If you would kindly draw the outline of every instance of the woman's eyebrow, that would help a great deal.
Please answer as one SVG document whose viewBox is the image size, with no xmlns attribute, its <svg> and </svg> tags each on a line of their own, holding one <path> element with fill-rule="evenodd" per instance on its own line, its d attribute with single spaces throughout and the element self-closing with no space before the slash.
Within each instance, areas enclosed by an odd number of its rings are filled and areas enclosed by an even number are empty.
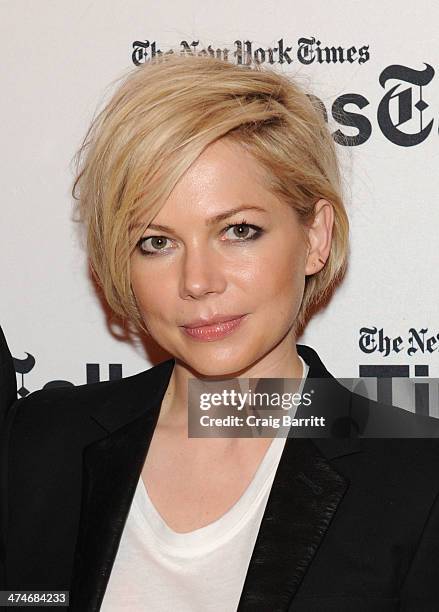
<svg viewBox="0 0 439 612">
<path fill-rule="evenodd" d="M 239 207 L 238 207 L 225 212 L 214 216 L 207 220 L 206 221 L 206 225 L 209 226 L 213 225 L 228 218 L 229 217 L 239 212 L 246 210 L 254 210 L 262 212 L 267 212 L 267 210 L 261 207 L 254 205 L 248 206 L 250 205 L 244 205 Z"/>
<path fill-rule="evenodd" d="M 239 212 L 250 210 L 255 210 L 261 212 L 268 212 L 266 209 L 255 205 L 250 206 L 248 205 L 244 205 L 224 212 L 214 216 L 206 220 L 206 226 L 211 226 L 226 219 L 231 216 Z M 171 227 L 164 225 L 155 224 L 151 223 L 147 229 L 150 229 L 160 231 L 171 232 L 175 231 Z"/>
</svg>

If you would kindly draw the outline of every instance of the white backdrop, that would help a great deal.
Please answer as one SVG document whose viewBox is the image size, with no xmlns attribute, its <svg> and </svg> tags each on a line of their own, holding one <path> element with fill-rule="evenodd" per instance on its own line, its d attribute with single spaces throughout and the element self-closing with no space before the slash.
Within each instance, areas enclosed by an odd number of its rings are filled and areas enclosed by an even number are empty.
<svg viewBox="0 0 439 612">
<path fill-rule="evenodd" d="M 0 41 L 3 91 L 0 101 L 2 124 L 2 194 L 0 236 L 1 286 L 0 319 L 14 357 L 24 361 L 27 352 L 36 360 L 32 368 L 23 364 L 25 389 L 33 391 L 56 379 L 85 384 L 87 364 L 99 364 L 101 380 L 108 379 L 108 364 L 121 364 L 124 377 L 147 368 L 151 364 L 142 347 L 116 340 L 108 330 L 105 317 L 88 277 L 86 262 L 72 218 L 72 158 L 98 105 L 113 91 L 110 84 L 132 66 L 133 41 L 153 42 L 162 50 L 199 40 L 198 49 L 210 45 L 236 51 L 235 40 L 252 42 L 252 49 L 290 46 L 291 63 L 278 64 L 279 52 L 274 55 L 276 68 L 294 74 L 320 98 L 330 114 L 332 103 L 343 94 L 355 94 L 357 102 L 344 109 L 366 118 L 361 132 L 372 131 L 363 144 L 348 147 L 338 146 L 345 170 L 347 206 L 351 224 L 351 254 L 349 272 L 328 307 L 314 318 L 299 341 L 315 348 L 334 376 L 357 377 L 363 365 L 406 365 L 413 377 L 415 364 L 426 366 L 429 376 L 439 377 L 439 323 L 437 313 L 439 290 L 438 122 L 439 102 L 438 2 L 422 0 L 405 12 L 397 0 L 365 3 L 354 0 L 295 2 L 284 0 L 232 4 L 229 8 L 211 0 L 183 2 L 126 0 L 37 0 L 4 0 L 0 3 L 2 30 Z M 302 62 L 296 56 L 300 38 L 314 38 L 323 46 L 348 48 L 368 47 L 369 59 L 359 64 L 357 52 L 352 62 Z M 358 342 L 363 327 L 381 329 L 389 338 L 401 337 L 401 353 L 363 352 Z M 392 143 L 391 126 L 382 131 L 377 114 L 381 102 L 381 120 L 389 107 L 390 122 L 406 143 Z M 417 350 L 408 355 L 413 329 L 431 338 L 429 348 L 413 343 Z M 419 134 L 421 112 L 423 129 L 433 122 L 422 142 L 408 147 L 406 134 Z M 349 136 L 359 135 L 358 128 L 339 125 L 331 119 L 331 127 Z M 395 97 L 387 107 L 382 100 L 396 84 Z M 388 79 L 380 84 L 380 76 L 387 67 Z M 358 96 L 364 97 L 363 108 L 358 107 Z M 388 67 L 403 66 L 402 72 Z"/>
</svg>

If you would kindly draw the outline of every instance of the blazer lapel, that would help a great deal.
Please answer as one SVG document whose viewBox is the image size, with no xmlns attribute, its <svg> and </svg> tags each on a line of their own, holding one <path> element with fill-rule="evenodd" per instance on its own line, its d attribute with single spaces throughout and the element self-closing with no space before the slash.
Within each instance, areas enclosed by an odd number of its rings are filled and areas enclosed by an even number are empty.
<svg viewBox="0 0 439 612">
<path fill-rule="evenodd" d="M 331 466 L 329 459 L 361 451 L 358 439 L 326 437 L 313 440 L 303 437 L 299 434 L 287 439 L 267 503 L 249 565 L 237 612 L 266 612 L 268 600 L 270 604 L 270 612 L 283 612 L 287 611 L 314 556 L 331 523 L 338 506 L 349 487 L 349 482 Z M 324 435 L 349 435 L 351 429 L 343 424 L 349 421 L 351 394 L 330 375 L 314 350 L 302 345 L 297 345 L 298 352 L 310 367 L 303 391 L 310 391 L 314 385 L 313 380 L 326 379 L 325 393 L 320 395 L 316 415 L 326 415 L 331 424 Z M 299 408 L 295 416 L 308 416 L 307 411 Z"/>
<path fill-rule="evenodd" d="M 93 612 L 100 609 L 129 510 L 159 415 L 161 402 L 169 381 L 173 366 L 173 360 L 169 360 L 152 369 L 128 380 L 128 384 L 108 403 L 94 407 L 92 418 L 111 434 L 88 445 L 83 452 L 83 478 L 81 511 L 70 595 L 70 609 L 76 612 Z"/>
<path fill-rule="evenodd" d="M 270 604 L 270 612 L 286 611 L 319 545 L 327 530 L 338 505 L 348 488 L 348 482 L 332 468 L 311 440 L 288 438 L 277 470 L 248 569 L 237 612 L 266 612 L 268 600 Z"/>
<path fill-rule="evenodd" d="M 146 415 L 121 428 L 110 436 L 88 446 L 85 450 L 83 458 L 83 492 L 79 530 L 75 558 L 75 563 L 70 597 L 72 609 L 79 612 L 90 612 L 99 610 L 117 550 L 129 509 L 147 452 L 153 430 L 153 423 L 150 415 Z"/>
</svg>

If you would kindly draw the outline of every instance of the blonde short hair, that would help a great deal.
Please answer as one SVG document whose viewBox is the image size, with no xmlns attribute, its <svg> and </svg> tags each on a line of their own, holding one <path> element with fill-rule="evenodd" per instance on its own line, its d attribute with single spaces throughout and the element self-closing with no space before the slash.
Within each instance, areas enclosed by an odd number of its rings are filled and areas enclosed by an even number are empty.
<svg viewBox="0 0 439 612">
<path fill-rule="evenodd" d="M 109 305 L 115 313 L 140 328 L 144 328 L 131 287 L 130 276 L 130 257 L 145 228 L 138 226 L 139 217 L 146 214 L 148 224 L 159 211 L 179 179 L 208 145 L 225 136 L 247 148 L 266 170 L 270 189 L 293 207 L 305 226 L 313 220 L 315 203 L 322 197 L 334 206 L 335 218 L 330 255 L 322 271 L 306 278 L 303 298 L 296 322 L 296 329 L 303 327 L 312 308 L 328 295 L 345 270 L 348 244 L 348 221 L 342 199 L 340 175 L 334 143 L 321 112 L 296 82 L 283 74 L 257 65 L 251 67 L 238 65 L 210 57 L 172 54 L 130 70 L 102 111 L 94 119 L 76 156 L 76 175 L 73 188 L 80 219 L 85 224 L 88 250 L 91 267 Z"/>
</svg>

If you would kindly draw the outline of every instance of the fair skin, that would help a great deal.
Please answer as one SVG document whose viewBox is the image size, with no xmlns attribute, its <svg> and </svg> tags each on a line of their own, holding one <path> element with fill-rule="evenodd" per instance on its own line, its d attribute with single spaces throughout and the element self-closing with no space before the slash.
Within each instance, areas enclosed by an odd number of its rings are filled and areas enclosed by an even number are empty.
<svg viewBox="0 0 439 612">
<path fill-rule="evenodd" d="M 317 202 L 315 219 L 310 227 L 301 226 L 292 208 L 267 189 L 263 171 L 255 159 L 238 144 L 222 139 L 208 147 L 181 178 L 164 205 L 145 232 L 131 259 L 131 284 L 141 315 L 152 337 L 175 358 L 175 364 L 141 476 L 152 502 L 170 528 L 177 532 L 188 532 L 204 526 L 219 518 L 237 501 L 250 483 L 270 442 L 271 438 L 187 438 L 187 388 L 190 377 L 302 378 L 302 366 L 297 354 L 293 327 L 303 295 L 305 276 L 319 271 L 329 255 L 333 221 L 333 207 L 323 199 Z M 219 313 L 246 315 L 237 329 L 225 337 L 202 342 L 184 333 L 182 325 Z M 237 208 L 243 209 L 217 221 L 205 222 Z"/>
</svg>

